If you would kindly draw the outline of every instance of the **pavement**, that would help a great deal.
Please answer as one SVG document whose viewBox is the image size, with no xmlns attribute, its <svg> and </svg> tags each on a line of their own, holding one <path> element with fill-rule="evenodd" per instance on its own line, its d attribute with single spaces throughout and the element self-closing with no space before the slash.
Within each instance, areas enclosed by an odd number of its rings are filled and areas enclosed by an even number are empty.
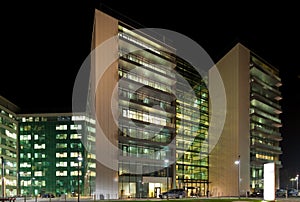
<svg viewBox="0 0 300 202">
<path fill-rule="evenodd" d="M 16 201 L 14 202 L 77 202 L 78 200 L 78 198 L 76 197 L 66 198 L 58 198 L 60 197 L 54 198 L 42 198 L 36 197 L 38 198 L 26 198 L 26 200 L 23 198 L 16 198 Z M 274 201 L 279 202 L 300 202 L 300 197 L 292 197 L 288 198 L 278 198 Z M 155 201 L 168 200 L 166 199 L 146 198 L 142 199 L 136 198 L 132 198 L 130 199 L 120 199 L 120 201 L 128 200 L 129 201 Z M 85 198 L 80 198 L 80 202 L 90 202 L 99 201 L 101 200 L 94 200 L 93 198 L 89 198 L 83 197 Z M 242 198 L 239 200 L 234 200 L 234 202 L 247 202 L 247 198 Z M 189 199 L 193 200 L 206 199 L 210 199 L 205 197 L 203 198 L 186 198 L 182 200 Z M 119 200 L 111 200 L 103 199 L 103 200 L 100 201 L 117 201 Z M 221 199 L 223 198 L 219 198 L 211 197 L 211 199 Z M 251 199 L 260 199 L 258 198 L 248 198 Z M 176 199 L 180 201 L 182 199 Z"/>
</svg>

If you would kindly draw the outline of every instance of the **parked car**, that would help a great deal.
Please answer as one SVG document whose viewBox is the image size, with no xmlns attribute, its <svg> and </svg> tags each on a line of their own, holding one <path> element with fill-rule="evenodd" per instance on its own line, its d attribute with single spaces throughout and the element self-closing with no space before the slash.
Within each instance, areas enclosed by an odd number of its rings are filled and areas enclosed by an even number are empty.
<svg viewBox="0 0 300 202">
<path fill-rule="evenodd" d="M 55 197 L 54 194 L 50 193 L 44 193 L 46 194 L 42 194 L 42 198 L 54 198 Z"/>
<path fill-rule="evenodd" d="M 286 197 L 287 191 L 288 190 L 282 189 L 277 189 L 276 192 L 276 197 Z"/>
<path fill-rule="evenodd" d="M 159 196 L 161 199 L 172 198 L 182 198 L 186 197 L 186 193 L 184 189 L 172 189 L 166 192 L 161 193 Z"/>
<path fill-rule="evenodd" d="M 288 196 L 297 197 L 298 196 L 298 192 L 297 189 L 289 189 L 288 192 Z"/>
</svg>

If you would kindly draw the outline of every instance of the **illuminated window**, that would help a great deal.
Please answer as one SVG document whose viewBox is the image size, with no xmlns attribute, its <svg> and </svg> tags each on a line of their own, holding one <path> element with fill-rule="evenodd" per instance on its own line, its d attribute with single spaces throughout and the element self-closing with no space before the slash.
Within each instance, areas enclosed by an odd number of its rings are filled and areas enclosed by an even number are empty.
<svg viewBox="0 0 300 202">
<path fill-rule="evenodd" d="M 85 116 L 72 116 L 72 121 L 76 121 L 85 120 Z"/>
<path fill-rule="evenodd" d="M 20 135 L 20 140 L 31 140 L 31 135 Z"/>
<path fill-rule="evenodd" d="M 95 133 L 96 131 L 97 130 L 93 127 L 87 126 L 87 130 L 90 132 Z"/>
<path fill-rule="evenodd" d="M 24 131 L 30 131 L 31 130 L 31 126 L 29 125 L 25 126 L 24 127 Z"/>
<path fill-rule="evenodd" d="M 78 167 L 78 162 L 71 161 L 70 164 L 71 167 Z"/>
<path fill-rule="evenodd" d="M 56 139 L 67 139 L 67 134 L 56 134 Z"/>
<path fill-rule="evenodd" d="M 70 139 L 81 139 L 82 137 L 82 135 L 80 134 L 71 134 L 70 137 Z"/>
<path fill-rule="evenodd" d="M 56 130 L 67 130 L 67 125 L 57 125 L 56 128 Z"/>
<path fill-rule="evenodd" d="M 96 168 L 96 163 L 90 163 L 90 166 L 88 167 L 92 168 Z"/>
<path fill-rule="evenodd" d="M 72 149 L 77 148 L 81 148 L 81 143 L 71 143 L 70 146 Z"/>
<path fill-rule="evenodd" d="M 34 149 L 45 149 L 45 144 L 40 144 L 42 145 L 36 144 L 34 144 Z"/>
<path fill-rule="evenodd" d="M 9 137 L 13 139 L 16 139 L 17 135 L 16 137 L 16 133 L 13 133 L 8 130 L 5 130 L 5 134 Z"/>
<path fill-rule="evenodd" d="M 45 154 L 39 153 L 34 153 L 34 158 L 45 158 Z"/>
<path fill-rule="evenodd" d="M 63 152 L 65 153 L 56 153 L 56 158 L 62 158 L 67 157 L 67 152 Z"/>
<path fill-rule="evenodd" d="M 70 155 L 70 157 L 75 157 L 82 156 L 81 153 L 82 152 L 71 152 Z"/>
<path fill-rule="evenodd" d="M 35 171 L 34 174 L 34 176 L 43 176 L 42 171 Z"/>
<path fill-rule="evenodd" d="M 56 171 L 56 176 L 67 176 L 67 171 Z"/>
<path fill-rule="evenodd" d="M 66 149 L 67 147 L 67 143 L 57 143 L 56 146 L 57 149 Z"/>
<path fill-rule="evenodd" d="M 22 163 L 20 163 L 20 168 L 30 168 L 31 166 L 31 164 L 26 162 Z"/>
<path fill-rule="evenodd" d="M 77 170 L 75 171 L 71 171 L 70 175 L 73 176 L 78 176 L 78 171 Z M 80 170 L 79 175 L 81 176 L 82 175 Z"/>
<path fill-rule="evenodd" d="M 70 128 L 72 130 L 81 130 L 82 129 L 82 125 L 80 124 L 74 124 L 76 125 L 71 125 Z"/>
<path fill-rule="evenodd" d="M 67 167 L 67 162 L 57 162 L 56 165 L 56 167 Z"/>
</svg>

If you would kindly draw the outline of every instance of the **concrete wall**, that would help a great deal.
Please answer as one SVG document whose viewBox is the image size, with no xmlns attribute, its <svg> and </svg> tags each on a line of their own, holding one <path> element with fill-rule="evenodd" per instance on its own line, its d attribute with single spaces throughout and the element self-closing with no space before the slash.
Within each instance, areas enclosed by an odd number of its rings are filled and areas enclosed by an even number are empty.
<svg viewBox="0 0 300 202">
<path fill-rule="evenodd" d="M 94 77 L 95 105 L 95 109 L 97 121 L 96 130 L 96 157 L 97 161 L 96 168 L 96 182 L 95 193 L 98 199 L 100 195 L 106 199 L 118 199 L 118 127 L 113 115 L 112 109 L 117 106 L 117 99 L 115 98 L 113 93 L 115 88 L 117 89 L 118 75 L 118 42 L 115 37 L 118 32 L 118 21 L 104 13 L 98 10 L 95 10 L 95 17 L 93 37 L 94 57 L 92 57 L 92 62 L 94 75 L 90 74 Z M 106 41 L 110 39 L 108 43 Z"/>
<path fill-rule="evenodd" d="M 210 159 L 209 177 L 210 185 L 210 193 L 214 196 L 238 196 L 238 166 L 234 164 L 240 154 L 240 193 L 245 194 L 250 188 L 250 140 L 249 111 L 250 103 L 249 92 L 250 88 L 249 83 L 249 65 L 250 53 L 248 49 L 237 43 L 216 65 L 216 66 L 220 73 L 225 87 L 227 103 L 226 114 L 226 118 L 223 130 L 219 140 L 215 147 L 211 150 Z"/>
</svg>

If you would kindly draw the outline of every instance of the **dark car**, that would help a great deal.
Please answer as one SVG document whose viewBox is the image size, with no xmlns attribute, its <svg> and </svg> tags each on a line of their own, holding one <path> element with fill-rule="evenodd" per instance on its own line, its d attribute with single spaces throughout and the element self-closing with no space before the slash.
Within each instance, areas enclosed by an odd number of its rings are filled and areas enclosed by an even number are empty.
<svg viewBox="0 0 300 202">
<path fill-rule="evenodd" d="M 54 194 L 50 193 L 44 193 L 46 194 L 42 194 L 42 198 L 54 198 L 55 197 Z"/>
<path fill-rule="evenodd" d="M 166 192 L 161 193 L 159 196 L 161 199 L 172 198 L 182 198 L 186 197 L 186 193 L 184 189 L 172 189 Z"/>
<path fill-rule="evenodd" d="M 288 191 L 288 196 L 291 197 L 297 197 L 298 196 L 298 192 L 297 189 L 288 189 L 287 193 Z"/>
<path fill-rule="evenodd" d="M 276 197 L 286 197 L 287 191 L 288 190 L 282 189 L 277 189 L 276 192 Z"/>
</svg>

